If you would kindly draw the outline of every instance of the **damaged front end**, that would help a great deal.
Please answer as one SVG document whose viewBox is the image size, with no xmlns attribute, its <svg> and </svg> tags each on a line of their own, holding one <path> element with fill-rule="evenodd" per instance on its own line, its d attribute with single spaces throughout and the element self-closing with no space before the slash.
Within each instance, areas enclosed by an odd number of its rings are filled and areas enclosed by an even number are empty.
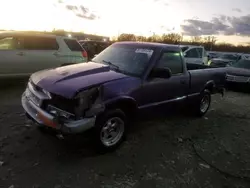
<svg viewBox="0 0 250 188">
<path fill-rule="evenodd" d="M 52 115 L 55 117 L 55 121 L 62 127 L 59 128 L 65 132 L 82 132 L 94 126 L 94 122 L 92 125 L 85 126 L 86 120 L 90 120 L 90 119 L 95 121 L 97 115 L 102 112 L 104 111 L 105 107 L 102 101 L 100 89 L 99 87 L 95 87 L 80 92 L 72 99 L 66 99 L 58 96 L 56 97 L 52 97 L 50 104 L 47 105 L 47 111 Z M 69 126 L 69 125 L 70 122 L 75 127 Z"/>
<path fill-rule="evenodd" d="M 79 92 L 76 96 L 75 99 L 77 102 L 76 106 L 74 110 L 75 112 L 76 118 L 91 117 L 95 116 L 105 110 L 105 107 L 103 103 L 102 104 L 101 92 L 101 88 L 99 87 L 93 87 L 95 88 L 90 88 L 90 89 Z"/>
<path fill-rule="evenodd" d="M 48 91 L 46 94 L 42 89 L 34 88 L 30 83 L 27 88 L 22 97 L 22 105 L 26 112 L 29 118 L 33 120 L 41 126 L 47 126 L 55 129 L 63 133 L 80 133 L 85 131 L 91 128 L 95 125 L 96 116 L 100 113 L 104 111 L 104 106 L 102 102 L 100 87 L 91 88 L 80 92 L 72 99 L 67 99 L 63 97 L 49 93 L 49 98 L 48 95 Z M 41 101 L 39 104 L 34 103 L 30 96 L 30 93 Z"/>
</svg>

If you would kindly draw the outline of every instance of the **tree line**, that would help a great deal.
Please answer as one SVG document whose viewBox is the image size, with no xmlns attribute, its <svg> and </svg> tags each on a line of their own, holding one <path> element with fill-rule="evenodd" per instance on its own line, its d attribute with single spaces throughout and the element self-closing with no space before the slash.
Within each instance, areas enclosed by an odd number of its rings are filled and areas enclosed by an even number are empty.
<svg viewBox="0 0 250 188">
<path fill-rule="evenodd" d="M 148 37 L 135 35 L 134 34 L 126 33 L 121 33 L 117 38 L 113 38 L 112 42 L 119 41 L 130 41 L 151 42 L 156 42 L 170 44 L 194 45 L 200 45 L 204 46 L 206 50 L 211 51 L 232 52 L 246 53 L 250 53 L 250 45 L 236 45 L 238 46 L 228 43 L 218 43 L 217 37 L 213 36 L 204 36 L 206 37 L 196 36 L 192 37 L 188 40 L 185 40 L 183 36 L 177 33 L 172 33 L 160 35 L 153 34 L 153 35 Z M 65 34 L 69 32 L 67 32 L 63 30 L 55 30 L 51 31 L 56 34 Z M 76 34 L 75 32 L 71 32 L 72 34 Z"/>
<path fill-rule="evenodd" d="M 130 41 L 151 42 L 156 42 L 170 44 L 194 45 L 200 45 L 204 46 L 206 50 L 211 51 L 233 52 L 235 52 L 250 53 L 250 46 L 238 45 L 237 46 L 229 43 L 217 43 L 217 38 L 213 36 L 208 36 L 204 37 L 198 36 L 193 37 L 192 36 L 190 40 L 184 40 L 183 36 L 179 34 L 175 33 L 166 34 L 160 35 L 155 35 L 155 34 L 149 37 L 142 36 L 138 36 L 133 34 L 123 33 L 118 36 L 115 40 L 116 41 Z"/>
</svg>

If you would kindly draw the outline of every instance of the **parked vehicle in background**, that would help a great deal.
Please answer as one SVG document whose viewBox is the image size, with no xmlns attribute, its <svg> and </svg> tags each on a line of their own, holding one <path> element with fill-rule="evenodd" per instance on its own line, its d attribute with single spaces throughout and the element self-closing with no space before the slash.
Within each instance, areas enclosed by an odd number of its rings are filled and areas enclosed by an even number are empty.
<svg viewBox="0 0 250 188">
<path fill-rule="evenodd" d="M 227 84 L 228 87 L 237 86 L 249 88 L 250 80 L 250 60 L 244 59 L 242 59 L 228 67 L 227 68 L 226 80 Z"/>
<path fill-rule="evenodd" d="M 240 59 L 244 59 L 248 60 L 249 59 L 250 61 L 250 54 L 242 54 L 241 56 L 243 57 Z"/>
<path fill-rule="evenodd" d="M 85 40 L 80 40 L 79 42 L 83 48 L 87 51 L 88 55 L 88 60 L 90 60 L 97 54 L 98 54 L 111 44 L 110 42 L 101 41 Z"/>
<path fill-rule="evenodd" d="M 209 60 L 208 64 L 209 66 L 218 67 L 225 67 L 234 63 L 241 59 L 243 57 L 239 54 L 235 53 L 223 53 L 217 58 L 216 58 Z"/>
<path fill-rule="evenodd" d="M 107 48 L 86 64 L 79 64 L 42 71 L 33 74 L 30 78 L 27 88 L 22 97 L 22 105 L 26 112 L 28 117 L 33 120 L 41 127 L 50 127 L 61 133 L 80 133 L 90 129 L 95 130 L 94 138 L 96 142 L 101 149 L 106 151 L 116 148 L 122 142 L 125 137 L 130 119 L 136 114 L 149 112 L 151 114 L 159 110 L 167 112 L 166 110 L 178 105 L 182 108 L 190 105 L 189 111 L 193 111 L 193 115 L 202 116 L 208 111 L 211 101 L 211 94 L 224 92 L 225 68 L 210 68 L 207 66 L 195 64 L 186 64 L 181 50 L 178 46 L 155 43 L 127 42 L 117 42 Z"/>
<path fill-rule="evenodd" d="M 180 45 L 180 47 L 183 53 L 184 57 L 186 63 L 205 64 L 207 64 L 208 60 L 208 56 L 206 51 L 204 47 L 202 46 L 185 45 Z"/>
<path fill-rule="evenodd" d="M 218 51 L 218 53 L 214 52 L 207 52 L 208 56 L 208 61 L 212 59 L 217 58 L 221 55 L 220 54 Z"/>
<path fill-rule="evenodd" d="M 45 34 L 40 32 L 24 32 L 17 31 L 13 32 L 4 32 L 0 33 L 0 78 L 6 78 L 13 77 L 26 76 L 40 70 L 62 66 L 77 63 L 87 62 L 87 54 L 86 52 L 77 41 L 76 39 L 63 36 L 58 36 L 49 34 Z"/>
</svg>

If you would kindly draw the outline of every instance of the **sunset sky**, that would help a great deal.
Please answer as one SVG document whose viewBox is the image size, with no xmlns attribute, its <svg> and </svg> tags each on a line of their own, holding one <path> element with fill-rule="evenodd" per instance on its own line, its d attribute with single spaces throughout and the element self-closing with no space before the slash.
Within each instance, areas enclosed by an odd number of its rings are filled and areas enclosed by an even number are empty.
<svg viewBox="0 0 250 188">
<path fill-rule="evenodd" d="M 187 36 L 208 35 L 212 35 L 217 36 L 220 41 L 230 42 L 236 44 L 241 44 L 250 42 L 250 11 L 250 1 L 248 0 L 192 0 L 2 0 L 0 8 L 0 29 L 29 30 L 52 30 L 53 28 L 74 31 L 83 31 L 86 33 L 90 33 L 111 36 L 116 36 L 120 33 L 132 33 L 140 35 L 148 36 L 154 33 L 159 34 L 173 32 L 182 33 Z"/>
</svg>

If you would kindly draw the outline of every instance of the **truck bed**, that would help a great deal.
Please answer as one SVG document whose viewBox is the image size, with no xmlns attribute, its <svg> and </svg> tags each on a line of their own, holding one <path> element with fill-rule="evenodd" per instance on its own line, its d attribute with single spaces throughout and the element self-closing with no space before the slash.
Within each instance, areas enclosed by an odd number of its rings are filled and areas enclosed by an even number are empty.
<svg viewBox="0 0 250 188">
<path fill-rule="evenodd" d="M 187 64 L 187 68 L 190 75 L 190 93 L 194 93 L 199 92 L 203 90 L 205 85 L 209 82 L 213 82 L 214 83 L 216 87 L 221 87 L 224 85 L 225 79 L 226 71 L 225 67 L 221 68 L 217 68 L 205 65 L 191 64 Z"/>
</svg>

